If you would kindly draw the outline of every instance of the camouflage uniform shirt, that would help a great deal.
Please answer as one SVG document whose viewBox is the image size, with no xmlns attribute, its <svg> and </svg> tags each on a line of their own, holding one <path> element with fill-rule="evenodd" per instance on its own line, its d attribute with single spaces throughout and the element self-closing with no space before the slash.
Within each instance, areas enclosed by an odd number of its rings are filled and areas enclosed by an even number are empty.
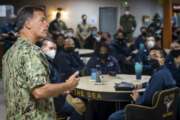
<svg viewBox="0 0 180 120">
<path fill-rule="evenodd" d="M 15 43 L 6 53 L 3 58 L 3 78 L 5 91 L 6 105 L 6 119 L 9 120 L 55 120 L 55 117 L 53 103 L 52 98 L 45 99 L 37 101 L 32 97 L 31 93 L 33 89 L 44 85 L 49 82 L 49 76 L 48 63 L 45 58 L 40 49 L 40 48 L 35 45 L 28 40 L 23 38 L 18 38 L 18 39 Z"/>
</svg>

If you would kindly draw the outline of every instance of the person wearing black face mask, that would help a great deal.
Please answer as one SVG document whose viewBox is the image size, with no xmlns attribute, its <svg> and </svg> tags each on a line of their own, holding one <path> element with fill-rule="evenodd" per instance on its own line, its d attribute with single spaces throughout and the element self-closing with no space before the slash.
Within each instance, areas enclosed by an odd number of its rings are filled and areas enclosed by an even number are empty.
<svg viewBox="0 0 180 120">
<path fill-rule="evenodd" d="M 135 41 L 135 48 L 138 49 L 140 48 L 140 44 L 144 44 L 143 45 L 145 44 L 145 40 L 147 36 L 147 28 L 145 27 L 141 27 L 140 29 L 141 33 Z"/>
<path fill-rule="evenodd" d="M 116 35 L 116 38 L 111 45 L 111 54 L 117 59 L 119 64 L 121 67 L 122 73 L 129 73 L 129 72 L 132 67 L 129 66 L 129 60 L 128 60 L 131 53 L 131 48 L 129 47 L 128 46 L 124 37 L 124 33 L 120 31 L 118 31 Z"/>
<path fill-rule="evenodd" d="M 180 87 L 180 49 L 175 49 L 177 50 L 172 50 L 170 53 L 169 57 L 172 57 L 172 60 L 167 61 L 167 63 L 166 63 L 168 68 L 169 68 L 173 76 L 176 81 L 178 87 Z"/>
<path fill-rule="evenodd" d="M 159 91 L 172 88 L 175 87 L 176 83 L 173 77 L 168 68 L 164 65 L 165 59 L 165 55 L 162 49 L 157 48 L 151 49 L 151 54 L 153 55 L 153 59 L 157 60 L 160 66 L 157 70 L 157 71 L 153 73 L 149 81 L 149 82 L 146 87 L 145 91 L 141 97 L 139 93 L 137 90 L 133 90 L 131 96 L 135 103 L 135 104 L 147 106 L 152 106 L 152 102 L 153 96 L 157 91 Z M 111 115 L 108 120 L 125 120 L 125 112 L 123 109 L 112 114 Z"/>
<path fill-rule="evenodd" d="M 85 40 L 89 37 L 91 28 L 91 25 L 87 23 L 87 15 L 83 14 L 85 15 L 82 15 L 82 22 L 81 23 L 77 25 L 77 36 L 79 40 L 81 48 L 83 48 L 85 43 Z"/>
<path fill-rule="evenodd" d="M 91 69 L 94 68 L 99 69 L 97 70 L 101 71 L 102 74 L 117 74 L 121 72 L 120 67 L 117 60 L 116 59 L 116 58 L 111 55 L 110 55 L 108 46 L 105 44 L 101 44 L 96 51 L 95 55 L 91 57 L 87 64 L 86 69 L 87 73 L 90 74 Z"/>
<path fill-rule="evenodd" d="M 88 75 L 90 74 L 92 69 L 96 69 L 99 72 L 103 74 L 115 75 L 121 72 L 120 69 L 120 67 L 117 61 L 114 57 L 109 54 L 109 49 L 107 45 L 103 43 L 96 49 L 96 53 L 92 56 L 88 62 L 85 70 L 86 70 Z M 91 107 L 92 107 L 93 110 L 92 117 L 93 120 L 106 120 L 110 113 L 111 114 L 115 109 L 111 106 L 115 106 L 113 105 L 115 104 L 108 102 L 95 103 L 97 102 L 93 103 Z"/>
<path fill-rule="evenodd" d="M 108 54 L 106 53 L 99 53 L 99 55 L 102 60 L 106 60 L 108 56 Z"/>
<path fill-rule="evenodd" d="M 64 48 L 64 51 L 68 53 L 70 53 L 74 52 L 75 48 L 76 47 L 67 47 L 69 48 Z"/>
<path fill-rule="evenodd" d="M 157 53 L 155 52 L 161 48 L 155 47 L 154 47 L 150 49 L 148 57 L 146 62 L 144 62 L 143 67 L 143 73 L 146 74 L 151 75 L 161 67 L 161 65 L 157 59 L 156 56 Z M 165 51 L 163 50 L 160 51 L 164 52 L 162 53 L 166 55 Z"/>
<path fill-rule="evenodd" d="M 84 64 L 82 60 L 80 58 L 79 54 L 74 51 L 75 46 L 74 43 L 73 39 L 69 38 L 68 38 L 66 39 L 65 40 L 63 46 L 63 50 L 56 55 L 55 60 L 54 60 L 58 70 L 62 75 L 62 79 L 64 80 L 70 75 L 78 70 L 80 71 L 83 70 L 84 66 Z"/>
<path fill-rule="evenodd" d="M 92 27 L 90 36 L 85 40 L 84 48 L 89 49 L 95 49 L 95 48 L 100 41 L 101 41 L 101 37 L 97 31 L 97 28 L 96 27 Z"/>
</svg>

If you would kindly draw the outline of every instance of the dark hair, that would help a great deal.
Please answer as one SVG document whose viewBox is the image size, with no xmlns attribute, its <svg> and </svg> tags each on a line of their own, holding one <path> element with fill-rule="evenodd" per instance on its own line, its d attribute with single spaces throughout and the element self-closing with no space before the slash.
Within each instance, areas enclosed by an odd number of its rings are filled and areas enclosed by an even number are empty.
<svg viewBox="0 0 180 120">
<path fill-rule="evenodd" d="M 83 13 L 82 18 L 88 15 L 84 14 Z"/>
<path fill-rule="evenodd" d="M 61 15 L 61 13 L 59 12 L 56 13 L 56 18 L 59 18 Z"/>
<path fill-rule="evenodd" d="M 170 52 L 170 56 L 171 54 L 173 58 L 178 58 L 176 57 L 180 56 L 180 50 L 173 50 Z"/>
<path fill-rule="evenodd" d="M 95 53 L 99 53 L 102 46 L 103 47 L 107 48 L 107 51 L 110 52 L 110 50 L 109 46 L 105 43 L 101 43 L 97 45 L 95 51 Z"/>
<path fill-rule="evenodd" d="M 32 18 L 33 15 L 35 11 L 41 11 L 45 13 L 45 8 L 41 6 L 26 6 L 22 8 L 18 11 L 18 12 L 15 24 L 15 31 L 18 32 L 21 30 L 27 20 L 27 19 Z"/>
<path fill-rule="evenodd" d="M 37 46 L 42 47 L 43 43 L 47 41 L 51 42 L 57 45 L 56 41 L 50 36 L 49 36 L 45 38 L 39 43 L 39 45 Z"/>
<path fill-rule="evenodd" d="M 146 29 L 147 31 L 147 27 L 143 26 L 139 28 L 141 29 L 139 30 Z"/>
<path fill-rule="evenodd" d="M 164 49 L 158 47 L 154 47 L 150 49 L 150 51 L 155 50 L 159 51 L 161 55 L 161 57 L 166 58 L 166 54 L 167 55 L 165 51 L 164 50 Z"/>
<path fill-rule="evenodd" d="M 174 40 L 173 42 L 177 42 L 175 43 L 180 44 L 180 38 L 179 36 L 178 40 Z"/>
</svg>

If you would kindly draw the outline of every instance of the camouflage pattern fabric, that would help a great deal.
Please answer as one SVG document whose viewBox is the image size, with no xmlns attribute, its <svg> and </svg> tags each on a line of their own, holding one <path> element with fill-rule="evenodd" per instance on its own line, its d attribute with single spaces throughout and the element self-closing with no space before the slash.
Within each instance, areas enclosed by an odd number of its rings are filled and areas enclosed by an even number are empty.
<svg viewBox="0 0 180 120">
<path fill-rule="evenodd" d="M 133 33 L 137 25 L 136 26 L 136 21 L 134 16 L 130 15 L 128 16 L 125 15 L 121 16 L 120 20 L 120 24 L 123 28 L 125 35 L 126 38 L 128 39 L 132 39 Z"/>
<path fill-rule="evenodd" d="M 55 120 L 55 114 L 53 104 L 53 99 L 52 98 L 40 100 L 38 101 L 33 98 L 31 94 L 32 90 L 36 88 L 42 86 L 47 83 L 49 82 L 49 76 L 48 63 L 45 58 L 39 47 L 38 47 L 25 38 L 18 38 L 18 39 L 15 43 L 6 53 L 3 58 L 3 79 L 5 91 L 6 105 L 6 120 Z"/>
</svg>

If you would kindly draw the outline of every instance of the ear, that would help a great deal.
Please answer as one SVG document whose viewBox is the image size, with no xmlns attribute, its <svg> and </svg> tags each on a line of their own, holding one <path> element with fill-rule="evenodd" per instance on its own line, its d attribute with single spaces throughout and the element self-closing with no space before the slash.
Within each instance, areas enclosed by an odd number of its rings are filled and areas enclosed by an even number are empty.
<svg viewBox="0 0 180 120">
<path fill-rule="evenodd" d="M 28 21 L 27 19 L 24 25 L 25 28 L 30 30 L 32 25 L 32 23 L 30 19 L 29 17 Z"/>
</svg>

